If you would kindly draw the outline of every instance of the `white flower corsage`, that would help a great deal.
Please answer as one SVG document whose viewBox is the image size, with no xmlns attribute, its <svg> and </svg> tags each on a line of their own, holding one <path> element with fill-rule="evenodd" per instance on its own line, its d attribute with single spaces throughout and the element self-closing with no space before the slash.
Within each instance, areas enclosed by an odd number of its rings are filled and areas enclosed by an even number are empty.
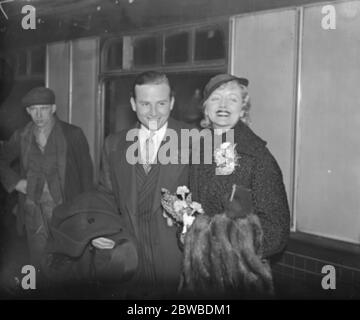
<svg viewBox="0 0 360 320">
<path fill-rule="evenodd" d="M 188 229 L 192 224 L 198 214 L 203 214 L 204 212 L 200 203 L 192 200 L 192 195 L 189 189 L 185 186 L 179 186 L 177 189 L 176 194 L 171 194 L 168 189 L 162 188 L 161 190 L 162 194 L 161 199 L 161 203 L 164 209 L 165 217 L 169 217 L 178 225 L 182 227 L 181 238 L 182 243 L 186 233 Z"/>
<path fill-rule="evenodd" d="M 237 144 L 232 144 L 229 142 L 225 142 L 221 144 L 219 148 L 215 149 L 214 153 L 214 157 L 216 164 L 216 175 L 230 175 L 235 170 L 235 166 L 239 165 L 238 164 L 238 159 L 240 158 L 237 153 L 235 148 Z"/>
</svg>

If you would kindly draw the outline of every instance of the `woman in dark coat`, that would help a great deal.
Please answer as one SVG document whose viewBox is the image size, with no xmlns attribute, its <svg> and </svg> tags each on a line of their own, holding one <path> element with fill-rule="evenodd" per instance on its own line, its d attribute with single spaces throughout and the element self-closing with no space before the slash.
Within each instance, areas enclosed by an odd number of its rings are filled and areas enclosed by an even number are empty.
<svg viewBox="0 0 360 320">
<path fill-rule="evenodd" d="M 196 251 L 189 249 L 195 242 L 189 244 L 201 233 L 195 234 L 196 230 L 200 230 L 199 224 L 208 225 L 209 229 L 209 237 L 203 235 L 201 247 L 205 248 L 214 238 L 215 226 L 221 224 L 229 229 L 231 226 L 226 219 L 236 220 L 245 218 L 251 215 L 255 226 L 260 227 L 259 242 L 250 250 L 261 259 L 268 258 L 282 251 L 287 243 L 290 227 L 290 219 L 289 208 L 281 171 L 275 159 L 266 146 L 266 142 L 257 136 L 248 126 L 250 104 L 247 88 L 249 80 L 226 74 L 221 74 L 212 78 L 206 86 L 204 92 L 204 119 L 202 125 L 211 129 L 212 141 L 220 141 L 213 144 L 214 148 L 201 148 L 200 158 L 203 163 L 191 165 L 190 189 L 194 200 L 200 202 L 207 216 L 213 217 L 218 214 L 225 213 L 224 221 L 200 219 L 195 220 L 195 226 L 190 229 L 185 240 L 185 279 L 186 272 L 194 274 L 194 271 L 186 270 L 186 265 L 196 266 Z M 201 252 L 199 272 L 204 275 L 214 273 L 214 263 L 210 261 L 216 256 L 210 251 L 215 250 L 213 245 L 207 253 Z M 227 241 L 233 255 L 238 255 L 234 249 L 234 238 L 230 231 L 224 230 L 227 235 L 222 241 Z M 237 259 L 226 258 L 227 271 L 223 273 L 230 277 L 232 266 L 230 260 L 239 263 Z M 211 149 L 212 163 L 208 164 L 204 163 L 204 153 Z M 237 203 L 232 206 L 229 199 L 234 200 L 234 194 L 237 194 Z"/>
</svg>

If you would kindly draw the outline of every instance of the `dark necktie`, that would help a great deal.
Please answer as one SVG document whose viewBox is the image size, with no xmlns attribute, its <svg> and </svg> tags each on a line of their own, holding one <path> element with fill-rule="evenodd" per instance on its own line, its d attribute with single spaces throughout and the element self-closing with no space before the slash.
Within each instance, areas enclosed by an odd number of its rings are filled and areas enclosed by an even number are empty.
<svg viewBox="0 0 360 320">
<path fill-rule="evenodd" d="M 146 173 L 147 174 L 150 172 L 151 168 L 151 162 L 155 151 L 155 147 L 154 138 L 155 133 L 152 132 L 145 142 L 145 160 L 143 166 Z"/>
</svg>

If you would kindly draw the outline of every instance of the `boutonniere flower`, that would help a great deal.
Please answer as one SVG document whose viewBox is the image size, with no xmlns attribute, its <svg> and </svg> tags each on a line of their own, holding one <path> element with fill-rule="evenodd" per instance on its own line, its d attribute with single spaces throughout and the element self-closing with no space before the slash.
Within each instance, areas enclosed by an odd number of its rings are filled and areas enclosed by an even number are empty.
<svg viewBox="0 0 360 320">
<path fill-rule="evenodd" d="M 238 159 L 240 158 L 236 151 L 236 144 L 232 144 L 229 142 L 225 142 L 221 144 L 219 148 L 215 149 L 214 153 L 214 157 L 216 165 L 216 175 L 228 175 L 232 174 L 238 164 Z"/>
<path fill-rule="evenodd" d="M 164 217 L 170 217 L 177 225 L 182 227 L 181 238 L 182 243 L 186 233 L 188 229 L 192 224 L 198 214 L 203 214 L 204 212 L 201 204 L 195 201 L 192 201 L 192 195 L 189 189 L 185 186 L 179 186 L 175 194 L 171 194 L 168 189 L 162 188 L 161 190 L 162 194 L 161 199 L 161 203 L 164 209 L 163 213 Z"/>
</svg>

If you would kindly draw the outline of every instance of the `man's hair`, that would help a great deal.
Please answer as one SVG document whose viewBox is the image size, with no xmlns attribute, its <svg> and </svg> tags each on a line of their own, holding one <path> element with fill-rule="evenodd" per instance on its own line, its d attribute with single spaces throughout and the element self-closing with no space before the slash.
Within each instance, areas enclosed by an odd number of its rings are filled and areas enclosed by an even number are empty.
<svg viewBox="0 0 360 320">
<path fill-rule="evenodd" d="M 132 87 L 131 95 L 134 99 L 136 98 L 136 94 L 135 89 L 136 85 L 155 84 L 163 84 L 163 83 L 168 85 L 170 90 L 170 95 L 172 98 L 173 94 L 173 93 L 171 85 L 168 78 L 165 73 L 156 71 L 147 71 L 138 75 L 135 80 Z"/>
</svg>

